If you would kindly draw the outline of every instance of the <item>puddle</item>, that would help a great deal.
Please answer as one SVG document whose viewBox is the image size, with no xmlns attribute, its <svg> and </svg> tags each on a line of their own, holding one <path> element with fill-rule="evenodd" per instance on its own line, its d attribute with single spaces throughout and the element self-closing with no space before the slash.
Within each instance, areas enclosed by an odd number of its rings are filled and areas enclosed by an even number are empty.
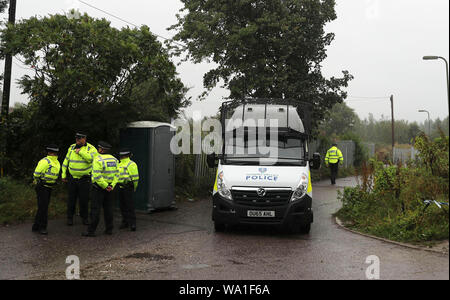
<svg viewBox="0 0 450 300">
<path fill-rule="evenodd" d="M 185 269 L 191 270 L 194 269 L 199 269 L 211 267 L 209 265 L 205 264 L 193 264 L 191 265 L 183 265 L 182 268 Z"/>
<path fill-rule="evenodd" d="M 155 254 L 147 253 L 134 253 L 136 254 L 129 255 L 124 258 L 144 259 L 147 259 L 153 261 L 172 260 L 175 258 L 172 256 L 168 256 Z"/>
</svg>

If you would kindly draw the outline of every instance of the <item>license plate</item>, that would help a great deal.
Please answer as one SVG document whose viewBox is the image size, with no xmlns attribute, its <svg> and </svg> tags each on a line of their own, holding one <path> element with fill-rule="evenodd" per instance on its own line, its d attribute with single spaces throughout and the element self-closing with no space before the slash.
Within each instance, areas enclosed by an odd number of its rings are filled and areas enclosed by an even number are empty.
<svg viewBox="0 0 450 300">
<path fill-rule="evenodd" d="M 250 211 L 250 209 L 247 213 L 248 218 L 249 217 L 262 218 L 274 218 L 275 216 L 275 211 Z"/>
</svg>

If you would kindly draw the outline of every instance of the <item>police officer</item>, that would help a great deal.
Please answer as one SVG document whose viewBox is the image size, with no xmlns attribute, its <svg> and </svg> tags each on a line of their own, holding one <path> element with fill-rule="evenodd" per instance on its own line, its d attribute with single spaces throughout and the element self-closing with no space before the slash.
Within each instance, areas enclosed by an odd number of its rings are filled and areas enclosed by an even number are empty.
<svg viewBox="0 0 450 300">
<path fill-rule="evenodd" d="M 336 179 L 338 172 L 339 164 L 343 164 L 344 159 L 341 151 L 337 148 L 337 144 L 335 142 L 330 149 L 327 152 L 325 159 L 326 166 L 330 168 L 331 174 L 331 184 L 334 185 L 336 184 Z"/>
<path fill-rule="evenodd" d="M 79 201 L 80 214 L 84 225 L 89 225 L 88 216 L 89 195 L 91 187 L 91 179 L 92 165 L 94 158 L 98 153 L 96 148 L 87 142 L 87 135 L 83 133 L 76 133 L 76 143 L 70 146 L 62 166 L 62 182 L 68 182 L 68 191 L 67 216 L 67 226 L 73 226 L 73 218 L 76 208 L 77 198 Z"/>
<path fill-rule="evenodd" d="M 133 194 L 136 190 L 138 185 L 139 178 L 138 167 L 136 163 L 131 160 L 132 152 L 128 149 L 121 149 L 119 153 L 120 158 L 119 169 L 119 201 L 122 217 L 122 223 L 120 229 L 130 228 L 131 231 L 136 231 L 136 219 L 134 202 L 133 198 Z"/>
<path fill-rule="evenodd" d="M 34 180 L 33 183 L 36 187 L 37 200 L 38 208 L 32 228 L 32 232 L 39 232 L 40 234 L 47 235 L 48 213 L 48 209 L 50 201 L 52 189 L 58 179 L 60 170 L 60 164 L 58 160 L 59 147 L 53 144 L 52 144 L 46 147 L 47 155 L 46 157 L 39 161 L 33 175 Z"/>
<path fill-rule="evenodd" d="M 106 142 L 99 142 L 98 147 L 98 154 L 94 160 L 92 170 L 92 180 L 93 186 L 91 206 L 91 222 L 88 228 L 87 232 L 82 233 L 83 236 L 94 237 L 96 229 L 99 223 L 101 207 L 103 207 L 104 212 L 105 230 L 105 234 L 111 235 L 113 228 L 113 206 L 114 202 L 113 191 L 119 179 L 118 159 L 109 154 L 108 154 L 112 146 Z"/>
</svg>

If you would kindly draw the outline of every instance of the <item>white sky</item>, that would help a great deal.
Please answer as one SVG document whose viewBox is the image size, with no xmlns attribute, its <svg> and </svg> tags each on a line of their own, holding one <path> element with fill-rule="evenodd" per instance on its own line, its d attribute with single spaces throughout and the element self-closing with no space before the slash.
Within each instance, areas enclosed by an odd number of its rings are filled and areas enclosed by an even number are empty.
<svg viewBox="0 0 450 300">
<path fill-rule="evenodd" d="M 395 95 L 395 118 L 420 121 L 425 120 L 426 114 L 417 113 L 419 109 L 429 110 L 433 119 L 439 117 L 443 120 L 448 114 L 447 95 L 444 63 L 440 61 L 422 61 L 423 55 L 437 55 L 449 58 L 449 0 L 337 0 L 337 8 L 338 19 L 327 26 L 327 30 L 336 33 L 336 39 L 329 49 L 323 72 L 326 77 L 341 76 L 341 70 L 348 69 L 355 78 L 347 89 L 350 97 L 377 97 Z M 176 14 L 183 4 L 177 0 L 84 0 L 84 1 L 137 25 L 146 24 L 154 33 L 170 38 L 174 33 L 165 29 L 176 22 Z M 193 105 L 185 111 L 189 116 L 195 111 L 201 111 L 203 116 L 215 114 L 224 96 L 228 95 L 227 91 L 220 88 L 215 89 L 205 101 L 199 102 L 195 99 L 203 91 L 202 82 L 203 74 L 213 67 L 207 64 L 194 65 L 190 63 L 185 63 L 177 69 L 185 85 L 192 88 L 189 94 L 193 99 Z M 17 20 L 36 15 L 44 15 L 67 12 L 73 7 L 94 17 L 104 17 L 112 22 L 112 26 L 121 27 L 128 25 L 75 0 L 17 0 Z M 361 118 L 366 118 L 370 112 L 377 118 L 390 116 L 390 100 L 374 100 L 349 98 L 348 105 L 354 109 Z M 12 88 L 11 104 L 28 101 L 26 95 L 23 95 L 15 83 Z M 28 72 L 19 67 L 20 63 L 14 59 L 13 70 L 13 80 L 17 79 Z M 0 68 L 4 69 L 4 63 L 0 62 Z"/>
</svg>

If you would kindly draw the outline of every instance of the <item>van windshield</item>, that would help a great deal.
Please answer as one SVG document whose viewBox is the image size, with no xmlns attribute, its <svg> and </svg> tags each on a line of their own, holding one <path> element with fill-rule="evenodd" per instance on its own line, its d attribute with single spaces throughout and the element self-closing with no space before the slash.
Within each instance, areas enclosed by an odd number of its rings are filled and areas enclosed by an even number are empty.
<svg viewBox="0 0 450 300">
<path fill-rule="evenodd" d="M 305 160 L 306 147 L 304 138 L 296 136 L 288 136 L 278 135 L 278 138 L 272 139 L 268 136 L 265 138 L 260 138 L 246 134 L 245 137 L 237 138 L 232 136 L 225 139 L 225 147 L 224 164 L 250 165 L 273 165 L 306 166 L 306 158 Z"/>
</svg>

